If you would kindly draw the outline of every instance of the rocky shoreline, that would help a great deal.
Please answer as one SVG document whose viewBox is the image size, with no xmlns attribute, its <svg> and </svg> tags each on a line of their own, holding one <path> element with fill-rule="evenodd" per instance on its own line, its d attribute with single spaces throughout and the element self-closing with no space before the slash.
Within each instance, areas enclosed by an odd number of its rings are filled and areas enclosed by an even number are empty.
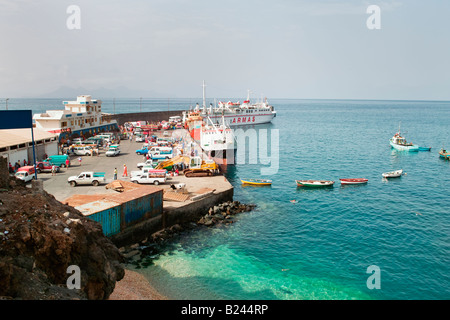
<svg viewBox="0 0 450 320">
<path fill-rule="evenodd" d="M 170 227 L 154 233 L 147 238 L 137 243 L 119 248 L 119 250 L 124 257 L 127 264 L 133 265 L 136 270 L 151 264 L 153 259 L 161 252 L 163 246 L 167 241 L 187 232 L 200 228 L 209 228 L 214 226 L 231 224 L 235 222 L 235 216 L 240 213 L 253 211 L 256 206 L 255 204 L 244 204 L 237 201 L 228 201 L 206 209 L 206 214 L 200 217 L 197 221 L 193 221 L 182 224 L 176 224 Z"/>
</svg>

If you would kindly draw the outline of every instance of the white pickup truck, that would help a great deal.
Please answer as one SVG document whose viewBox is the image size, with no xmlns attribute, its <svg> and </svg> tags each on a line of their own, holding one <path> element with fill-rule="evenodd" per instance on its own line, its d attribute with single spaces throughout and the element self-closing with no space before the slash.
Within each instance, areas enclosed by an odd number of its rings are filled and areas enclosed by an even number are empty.
<svg viewBox="0 0 450 320">
<path fill-rule="evenodd" d="M 73 187 L 74 187 L 78 185 L 85 185 L 89 184 L 94 186 L 98 186 L 100 184 L 105 183 L 105 172 L 83 172 L 76 176 L 72 176 L 68 178 L 68 183 Z"/>
<path fill-rule="evenodd" d="M 161 183 L 165 183 L 167 179 L 167 170 L 163 169 L 159 170 L 152 169 L 147 171 L 147 172 L 140 175 L 135 176 L 131 178 L 131 182 L 135 183 L 144 184 L 152 184 L 157 185 Z"/>
<path fill-rule="evenodd" d="M 144 162 L 139 163 L 137 164 L 137 168 L 142 169 L 144 167 L 148 167 L 153 166 L 153 160 L 151 159 L 149 159 Z"/>
</svg>

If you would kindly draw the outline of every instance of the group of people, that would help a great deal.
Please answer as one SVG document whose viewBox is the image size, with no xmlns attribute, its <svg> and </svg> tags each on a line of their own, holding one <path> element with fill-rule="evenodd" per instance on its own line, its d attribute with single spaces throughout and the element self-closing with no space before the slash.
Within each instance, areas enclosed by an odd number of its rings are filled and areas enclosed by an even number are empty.
<svg viewBox="0 0 450 320">
<path fill-rule="evenodd" d="M 127 168 L 126 164 L 124 164 L 123 167 L 123 172 L 122 177 L 128 177 Z M 118 176 L 118 171 L 116 167 L 114 170 L 114 180 L 117 180 Z"/>
<path fill-rule="evenodd" d="M 31 165 L 30 160 L 26 161 L 26 159 L 23 160 L 23 165 L 22 165 L 20 161 L 16 161 L 15 165 L 13 167 L 11 163 L 10 161 L 9 163 L 9 173 L 13 173 L 17 172 L 17 171 L 20 167 L 24 166 Z"/>
</svg>

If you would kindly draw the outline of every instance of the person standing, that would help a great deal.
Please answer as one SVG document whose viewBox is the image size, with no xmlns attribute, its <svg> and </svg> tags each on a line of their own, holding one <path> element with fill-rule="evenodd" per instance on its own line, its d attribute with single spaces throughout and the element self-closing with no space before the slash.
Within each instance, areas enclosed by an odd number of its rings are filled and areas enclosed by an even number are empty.
<svg viewBox="0 0 450 320">
<path fill-rule="evenodd" d="M 56 168 L 54 164 L 53 163 L 51 170 L 52 176 L 54 176 L 56 172 Z"/>
<path fill-rule="evenodd" d="M 117 176 L 118 172 L 117 173 L 117 168 L 115 168 L 114 171 L 114 180 L 117 180 Z"/>
<path fill-rule="evenodd" d="M 127 168 L 126 164 L 124 164 L 123 169 L 123 175 L 121 176 L 125 177 L 128 177 L 127 172 Z"/>
<path fill-rule="evenodd" d="M 68 168 L 70 164 L 70 161 L 68 157 L 65 162 L 66 168 Z"/>
<path fill-rule="evenodd" d="M 79 164 L 81 167 L 82 158 L 80 157 L 78 158 Z"/>
</svg>

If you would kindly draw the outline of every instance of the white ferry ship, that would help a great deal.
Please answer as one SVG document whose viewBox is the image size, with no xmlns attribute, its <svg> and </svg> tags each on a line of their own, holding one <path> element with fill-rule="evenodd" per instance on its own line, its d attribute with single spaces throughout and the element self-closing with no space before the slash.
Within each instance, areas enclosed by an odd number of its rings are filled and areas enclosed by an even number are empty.
<svg viewBox="0 0 450 320">
<path fill-rule="evenodd" d="M 48 110 L 44 113 L 34 115 L 33 117 L 37 128 L 59 135 L 59 140 L 77 137 L 91 136 L 100 132 L 104 132 L 115 131 L 119 129 L 116 119 L 112 119 L 112 114 L 102 113 L 101 108 L 102 101 L 94 99 L 89 95 L 79 95 L 76 101 L 63 101 L 65 108 L 64 110 Z"/>
<path fill-rule="evenodd" d="M 219 102 L 217 107 L 213 107 L 211 103 L 208 109 L 203 106 L 202 115 L 207 115 L 215 123 L 220 123 L 224 119 L 226 125 L 229 125 L 230 127 L 243 125 L 251 125 L 267 123 L 271 122 L 274 117 L 276 117 L 276 112 L 273 106 L 269 105 L 266 97 L 263 101 L 252 103 L 250 101 L 250 92 L 248 92 L 247 100 L 242 103 L 238 102 Z"/>
</svg>

